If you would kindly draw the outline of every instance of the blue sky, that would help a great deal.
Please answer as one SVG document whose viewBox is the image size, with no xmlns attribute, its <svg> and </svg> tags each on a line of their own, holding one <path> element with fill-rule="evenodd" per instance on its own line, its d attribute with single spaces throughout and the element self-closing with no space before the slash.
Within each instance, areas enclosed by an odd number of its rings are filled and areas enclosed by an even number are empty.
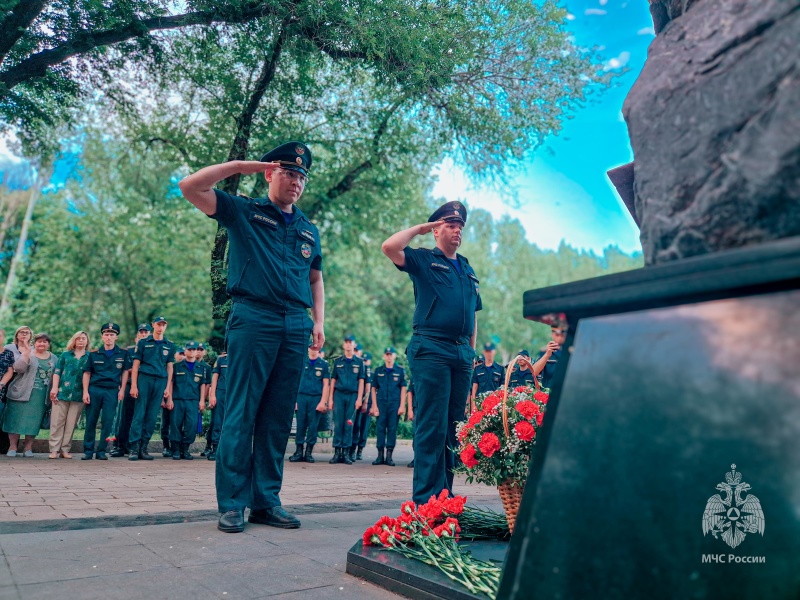
<svg viewBox="0 0 800 600">
<path fill-rule="evenodd" d="M 640 251 L 638 230 L 606 177 L 606 170 L 632 160 L 626 125 L 621 116 L 622 102 L 644 64 L 648 45 L 654 38 L 647 0 L 565 0 L 563 4 L 570 13 L 569 27 L 579 45 L 598 48 L 609 69 L 628 69 L 616 79 L 613 87 L 596 96 L 567 121 L 559 135 L 547 139 L 544 145 L 529 157 L 514 176 L 517 198 L 510 198 L 506 192 L 497 189 L 476 187 L 462 171 L 449 160 L 434 170 L 439 179 L 433 194 L 451 200 L 462 199 L 472 208 L 484 208 L 497 217 L 506 214 L 519 219 L 525 227 L 528 239 L 543 248 L 555 249 L 563 240 L 575 247 L 599 251 L 613 243 L 626 252 Z M 75 164 L 57 164 L 54 180 L 62 181 Z M 0 138 L 0 164 L 9 156 L 4 141 Z"/>
<path fill-rule="evenodd" d="M 614 86 L 577 111 L 572 119 L 566 122 L 559 135 L 551 138 L 527 160 L 514 179 L 518 194 L 516 202 L 495 189 L 475 188 L 459 168 L 447 161 L 436 172 L 440 179 L 433 192 L 450 200 L 462 199 L 472 208 L 484 208 L 497 217 L 508 214 L 519 219 L 525 227 L 528 239 L 543 248 L 556 248 L 562 239 L 576 247 L 600 251 L 610 244 L 616 244 L 625 252 L 641 251 L 637 228 L 606 177 L 606 170 L 633 160 L 626 127 L 621 115 L 622 102 L 644 64 L 648 46 L 654 37 L 647 0 L 568 0 L 562 4 L 570 11 L 569 27 L 579 45 L 600 48 L 609 68 L 626 68 L 627 72 L 616 78 Z"/>
</svg>

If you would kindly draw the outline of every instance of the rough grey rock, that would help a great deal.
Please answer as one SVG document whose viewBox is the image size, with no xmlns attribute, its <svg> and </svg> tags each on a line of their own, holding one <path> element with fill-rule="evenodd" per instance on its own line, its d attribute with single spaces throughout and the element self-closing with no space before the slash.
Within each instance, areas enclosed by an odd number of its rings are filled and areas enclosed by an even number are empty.
<svg viewBox="0 0 800 600">
<path fill-rule="evenodd" d="M 800 235 L 800 33 L 800 0 L 654 0 L 672 15 L 650 46 L 647 61 L 623 108 L 635 157 L 635 208 L 641 223 L 641 240 L 647 265 L 791 236 Z"/>
</svg>

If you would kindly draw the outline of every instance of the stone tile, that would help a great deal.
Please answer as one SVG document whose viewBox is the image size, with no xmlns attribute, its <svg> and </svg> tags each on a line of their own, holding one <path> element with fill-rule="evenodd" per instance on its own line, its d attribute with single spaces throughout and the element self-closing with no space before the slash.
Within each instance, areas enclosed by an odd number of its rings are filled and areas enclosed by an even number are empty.
<svg viewBox="0 0 800 600">
<path fill-rule="evenodd" d="M 316 589 L 270 595 L 265 597 L 276 600 L 308 600 L 311 596 L 315 600 L 397 600 L 400 596 L 369 583 L 348 575 L 342 575 L 340 581 Z"/>
<path fill-rule="evenodd" d="M 121 529 L 111 528 L 90 529 L 49 532 L 16 534 L 0 535 L 0 548 L 6 556 L 14 555 L 21 556 L 29 555 L 46 557 L 51 556 L 74 556 L 76 552 L 81 552 L 111 546 L 118 547 L 122 546 L 137 545 L 137 541 L 126 535 Z"/>
<path fill-rule="evenodd" d="M 208 539 L 200 540 L 178 540 L 147 544 L 147 548 L 162 558 L 171 565 L 181 568 L 202 565 L 219 565 L 227 563 L 234 563 L 245 562 L 254 558 L 259 560 L 263 558 L 271 560 L 276 556 L 291 553 L 281 546 L 246 534 L 239 534 L 235 535 L 220 533 Z"/>
<path fill-rule="evenodd" d="M 21 600 L 21 596 L 19 594 L 18 588 L 13 585 L 3 585 L 7 580 L 0 578 L 0 587 L 0 600 Z"/>
</svg>

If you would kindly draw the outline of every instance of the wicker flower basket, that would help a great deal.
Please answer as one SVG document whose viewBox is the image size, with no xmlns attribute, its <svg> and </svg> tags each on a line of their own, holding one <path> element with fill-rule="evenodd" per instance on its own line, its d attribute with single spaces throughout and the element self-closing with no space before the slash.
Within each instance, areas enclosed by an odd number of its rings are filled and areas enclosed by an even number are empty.
<svg viewBox="0 0 800 600">
<path fill-rule="evenodd" d="M 513 536 L 515 523 L 522 499 L 524 488 L 525 485 L 516 480 L 506 480 L 499 485 L 498 489 L 506 516 L 510 531 Z M 510 380 L 514 365 L 520 360 L 527 364 L 528 368 L 533 369 L 532 362 L 522 355 L 518 355 L 514 360 L 509 363 L 509 367 L 506 369 L 505 390 L 508 391 Z M 508 423 L 508 410 L 505 398 L 502 404 L 504 431 L 507 438 L 510 434 Z M 537 378 L 534 376 L 534 384 L 537 391 L 541 389 Z"/>
</svg>

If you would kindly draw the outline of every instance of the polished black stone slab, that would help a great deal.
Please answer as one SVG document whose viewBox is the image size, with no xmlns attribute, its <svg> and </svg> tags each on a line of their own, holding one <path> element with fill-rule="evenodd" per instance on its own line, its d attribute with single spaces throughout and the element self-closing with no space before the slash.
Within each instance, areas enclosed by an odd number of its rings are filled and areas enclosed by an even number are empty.
<svg viewBox="0 0 800 600">
<path fill-rule="evenodd" d="M 532 598 L 800 598 L 800 289 L 800 241 L 796 239 L 525 293 L 525 317 L 545 321 L 556 313 L 569 322 L 568 350 L 559 365 L 505 567 L 499 598 L 517 600 Z M 764 533 L 749 533 L 735 549 L 702 529 L 707 500 L 718 494 L 732 463 L 751 488 L 740 493 L 758 497 L 765 519 Z"/>
<path fill-rule="evenodd" d="M 451 600 L 486 600 L 486 596 L 473 594 L 463 586 L 455 582 L 433 567 L 416 560 L 408 559 L 396 552 L 384 550 L 373 546 L 364 546 L 360 540 L 348 552 L 346 569 L 347 573 L 360 577 L 396 593 L 412 598 L 422 600 L 444 599 Z M 472 553 L 475 558 L 500 564 L 504 561 L 509 546 L 509 542 L 489 541 L 462 542 Z"/>
</svg>

